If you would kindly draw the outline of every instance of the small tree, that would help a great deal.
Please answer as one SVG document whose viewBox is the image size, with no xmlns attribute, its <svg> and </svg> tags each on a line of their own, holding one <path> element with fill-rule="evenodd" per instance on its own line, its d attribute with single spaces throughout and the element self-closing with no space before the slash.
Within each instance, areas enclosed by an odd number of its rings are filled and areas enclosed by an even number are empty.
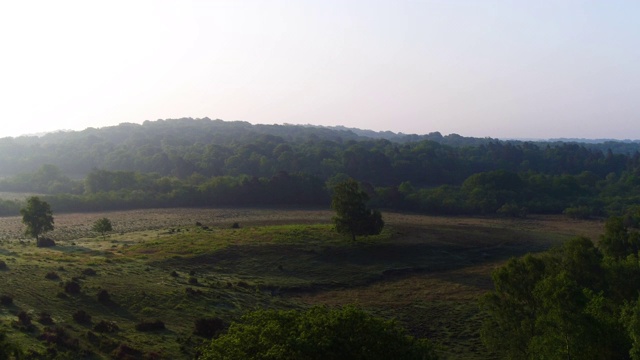
<svg viewBox="0 0 640 360">
<path fill-rule="evenodd" d="M 50 206 L 47 202 L 41 200 L 36 196 L 28 198 L 26 207 L 23 208 L 19 211 L 23 218 L 22 221 L 27 227 L 25 231 L 25 234 L 36 238 L 37 242 L 41 234 L 54 229 L 54 220 Z"/>
<path fill-rule="evenodd" d="M 384 227 L 384 223 L 380 212 L 376 210 L 371 210 L 366 207 L 366 203 L 369 199 L 367 193 L 360 189 L 359 183 L 352 179 L 336 184 L 333 189 L 332 208 L 337 212 L 333 219 L 336 229 L 339 233 L 351 235 L 352 239 L 355 241 L 357 235 L 376 235 L 380 233 Z"/>
<path fill-rule="evenodd" d="M 111 221 L 107 218 L 101 218 L 95 222 L 92 228 L 93 231 L 98 232 L 102 235 L 103 239 L 105 239 L 105 233 L 112 231 L 113 229 Z"/>
</svg>

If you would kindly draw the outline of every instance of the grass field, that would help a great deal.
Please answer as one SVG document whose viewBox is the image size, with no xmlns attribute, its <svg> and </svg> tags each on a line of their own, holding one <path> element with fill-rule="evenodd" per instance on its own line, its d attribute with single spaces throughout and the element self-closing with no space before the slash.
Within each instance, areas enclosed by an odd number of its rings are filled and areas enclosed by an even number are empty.
<svg viewBox="0 0 640 360">
<path fill-rule="evenodd" d="M 192 334 L 195 320 L 204 317 L 219 317 L 229 322 L 248 310 L 259 308 L 300 308 L 317 304 L 333 306 L 356 304 L 381 316 L 397 319 L 415 335 L 432 338 L 441 347 L 443 356 L 450 359 L 490 359 L 481 347 L 477 331 L 481 320 L 476 300 L 491 287 L 490 272 L 507 259 L 527 252 L 544 250 L 575 235 L 584 235 L 596 240 L 602 230 L 602 223 L 594 221 L 576 221 L 558 217 L 534 217 L 519 220 L 486 218 L 436 217 L 390 213 L 383 214 L 387 225 L 381 235 L 359 239 L 355 243 L 331 231 L 331 212 L 320 210 L 217 209 L 163 209 L 89 214 L 62 214 L 55 216 L 56 230 L 46 235 L 57 241 L 58 246 L 46 249 L 36 248 L 33 240 L 23 239 L 20 218 L 0 218 L 0 259 L 7 264 L 7 269 L 0 271 L 0 295 L 10 295 L 14 303 L 0 306 L 0 318 L 11 339 L 28 348 L 44 351 L 48 345 L 42 338 L 59 340 L 59 349 L 83 350 L 88 358 L 106 358 L 124 344 L 151 356 L 168 359 L 191 358 L 197 345 L 206 340 Z M 115 231 L 105 239 L 90 231 L 91 224 L 101 216 L 111 219 Z M 136 324 L 157 319 L 164 323 L 167 329 L 151 332 L 137 331 Z M 119 330 L 109 333 L 98 333 L 93 327 L 103 320 L 116 324 Z M 79 309 L 91 315 L 91 322 L 78 323 L 72 318 Z M 80 293 L 66 292 L 65 285 L 73 279 L 80 284 Z M 25 326 L 16 315 L 23 311 L 31 315 L 33 326 Z M 38 322 L 43 312 L 49 314 L 54 325 Z M 110 296 L 110 301 L 98 301 L 98 295 L 104 289 Z M 234 222 L 239 223 L 240 229 L 230 228 Z M 51 327 L 59 328 L 53 337 Z"/>
</svg>

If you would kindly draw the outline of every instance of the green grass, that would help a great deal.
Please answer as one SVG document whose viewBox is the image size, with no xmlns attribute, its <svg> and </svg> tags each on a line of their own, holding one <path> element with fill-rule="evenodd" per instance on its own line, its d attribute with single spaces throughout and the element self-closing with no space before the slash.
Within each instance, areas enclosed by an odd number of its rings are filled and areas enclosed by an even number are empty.
<svg viewBox="0 0 640 360">
<path fill-rule="evenodd" d="M 360 238 L 355 242 L 334 232 L 330 223 L 310 224 L 299 214 L 300 221 L 283 224 L 279 221 L 252 223 L 248 219 L 240 229 L 211 226 L 209 230 L 182 222 L 148 230 L 122 231 L 107 237 L 64 237 L 55 248 L 40 249 L 31 244 L 9 239 L 0 242 L 0 257 L 9 268 L 0 272 L 0 295 L 11 295 L 15 303 L 10 306 L 0 306 L 0 326 L 9 332 L 10 338 L 25 348 L 44 351 L 46 345 L 38 339 L 47 327 L 35 321 L 42 310 L 50 313 L 56 325 L 61 327 L 95 358 L 110 358 L 110 352 L 120 343 L 128 344 L 146 353 L 155 352 L 167 359 L 191 358 L 197 345 L 205 340 L 192 335 L 194 321 L 199 317 L 216 316 L 231 321 L 247 311 L 258 308 L 299 308 L 319 304 L 336 306 L 355 303 L 386 318 L 396 318 L 415 335 L 432 339 L 442 347 L 442 354 L 451 359 L 481 359 L 489 356 L 483 352 L 477 333 L 481 319 L 476 306 L 478 297 L 491 288 L 489 272 L 509 257 L 542 250 L 569 237 L 574 229 L 584 229 L 586 223 L 568 223 L 518 222 L 476 219 L 436 218 L 397 214 L 388 214 L 387 226 L 381 235 Z M 93 325 L 104 319 L 117 323 L 121 331 L 98 336 L 103 340 L 95 342 L 92 326 L 76 324 L 71 317 L 78 310 L 84 310 L 93 316 Z M 161 319 L 168 329 L 155 333 L 135 331 L 136 322 Z M 34 328 L 29 332 L 17 324 L 17 314 L 20 310 L 32 314 Z M 80 281 L 82 292 L 74 295 L 65 293 L 63 284 L 74 278 Z M 102 304 L 97 299 L 97 293 L 104 289 L 111 294 L 112 304 Z M 59 280 L 47 280 L 44 275 L 53 271 L 59 275 Z M 82 274 L 88 268 L 95 270 L 96 275 Z"/>
</svg>

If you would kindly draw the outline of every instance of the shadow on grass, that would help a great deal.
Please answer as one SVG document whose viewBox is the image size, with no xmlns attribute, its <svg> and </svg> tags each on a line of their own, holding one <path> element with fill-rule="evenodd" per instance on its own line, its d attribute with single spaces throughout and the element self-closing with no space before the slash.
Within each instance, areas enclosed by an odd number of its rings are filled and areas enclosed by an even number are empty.
<svg viewBox="0 0 640 360">
<path fill-rule="evenodd" d="M 367 285 L 380 281 L 423 273 L 437 273 L 506 260 L 511 257 L 546 249 L 550 245 L 537 235 L 502 229 L 485 228 L 473 229 L 453 228 L 431 229 L 403 229 L 396 238 L 381 242 L 362 241 L 327 245 L 305 244 L 303 239 L 297 244 L 255 244 L 235 245 L 207 254 L 188 257 L 177 257 L 151 262 L 150 265 L 169 269 L 202 270 L 218 274 L 239 276 L 252 279 L 254 284 L 266 289 L 277 289 L 276 293 L 295 292 L 310 292 Z M 469 284 L 478 284 L 481 278 L 459 276 L 455 280 Z"/>
</svg>

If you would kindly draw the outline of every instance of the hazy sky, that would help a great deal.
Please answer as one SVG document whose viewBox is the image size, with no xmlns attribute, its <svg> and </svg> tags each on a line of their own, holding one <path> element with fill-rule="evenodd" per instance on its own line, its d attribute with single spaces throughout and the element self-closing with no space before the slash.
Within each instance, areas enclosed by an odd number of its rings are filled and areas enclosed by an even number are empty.
<svg viewBox="0 0 640 360">
<path fill-rule="evenodd" d="M 0 137 L 63 129 L 78 130 L 148 120 L 187 117 L 247 121 L 253 123 L 278 123 L 335 125 L 410 133 L 457 133 L 465 136 L 533 138 L 566 137 L 640 139 L 640 1 L 505 0 L 377 1 L 373 0 L 207 1 L 49 1 L 3 1 L 0 6 Z"/>
</svg>

